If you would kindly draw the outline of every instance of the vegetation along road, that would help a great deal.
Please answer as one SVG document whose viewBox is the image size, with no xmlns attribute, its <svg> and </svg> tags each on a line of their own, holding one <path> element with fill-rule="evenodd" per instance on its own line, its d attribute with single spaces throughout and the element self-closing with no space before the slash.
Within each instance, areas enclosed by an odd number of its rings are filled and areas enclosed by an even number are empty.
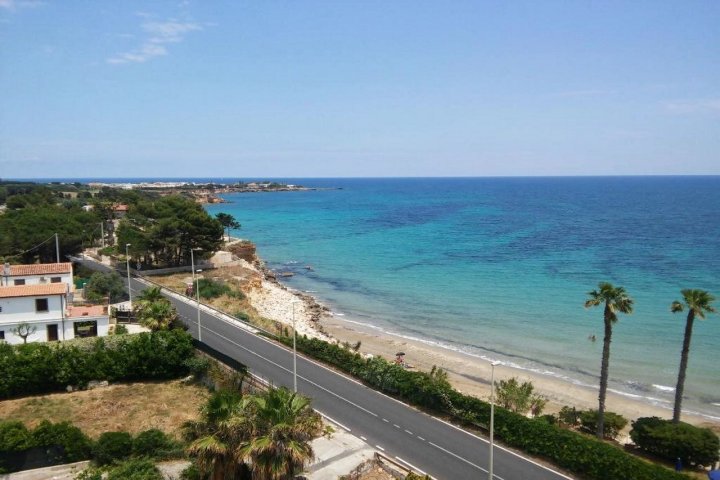
<svg viewBox="0 0 720 480">
<path fill-rule="evenodd" d="M 297 355 L 298 391 L 312 398 L 314 408 L 385 454 L 437 479 L 466 479 L 487 477 L 489 446 L 487 440 L 435 418 L 364 386 L 359 382 L 337 373 L 308 358 Z M 210 347 L 248 366 L 251 371 L 275 384 L 293 388 L 293 368 L 292 351 L 252 332 L 207 310 L 201 309 L 202 341 Z M 494 477 L 500 480 L 528 479 L 533 480 L 555 480 L 569 477 L 496 445 L 494 451 Z M 182 320 L 190 327 L 189 332 L 197 339 L 197 311 L 195 302 L 180 296 L 173 295 L 168 297 L 174 304 Z M 133 277 L 132 286 L 134 298 L 146 285 Z M 89 268 L 102 269 L 107 268 L 92 262 L 84 262 Z"/>
</svg>

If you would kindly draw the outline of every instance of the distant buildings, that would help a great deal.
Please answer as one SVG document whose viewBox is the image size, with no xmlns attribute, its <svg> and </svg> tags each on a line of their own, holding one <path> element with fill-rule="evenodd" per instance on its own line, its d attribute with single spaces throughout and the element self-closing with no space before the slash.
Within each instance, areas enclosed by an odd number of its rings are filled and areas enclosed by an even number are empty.
<svg viewBox="0 0 720 480">
<path fill-rule="evenodd" d="M 74 291 L 72 263 L 56 263 L 54 264 L 8 265 L 1 267 L 0 286 L 0 340 L 13 344 L 25 343 L 22 334 L 26 334 L 27 342 L 42 342 L 64 340 L 80 337 L 108 335 L 109 318 L 106 306 L 73 306 Z"/>
</svg>

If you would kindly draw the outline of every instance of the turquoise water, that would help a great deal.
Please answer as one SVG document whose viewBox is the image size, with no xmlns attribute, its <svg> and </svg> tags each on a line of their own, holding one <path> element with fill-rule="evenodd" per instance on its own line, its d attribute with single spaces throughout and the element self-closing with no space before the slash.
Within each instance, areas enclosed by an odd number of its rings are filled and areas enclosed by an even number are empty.
<svg viewBox="0 0 720 480">
<path fill-rule="evenodd" d="M 296 272 L 288 286 L 311 292 L 345 318 L 407 336 L 582 384 L 597 385 L 602 344 L 602 309 L 584 310 L 585 294 L 603 280 L 624 286 L 636 302 L 634 314 L 621 317 L 614 330 L 610 369 L 611 389 L 660 405 L 671 406 L 686 315 L 669 313 L 669 306 L 683 288 L 703 288 L 720 297 L 720 177 L 611 177 L 597 178 L 356 179 L 288 179 L 288 183 L 339 188 L 331 190 L 227 195 L 228 204 L 207 206 L 210 213 L 226 212 L 235 216 L 243 227 L 232 235 L 252 239 L 270 268 Z M 684 406 L 687 410 L 720 417 L 720 375 L 717 368 L 720 339 L 720 315 L 695 324 Z M 594 343 L 587 339 L 592 333 L 598 337 Z"/>
</svg>

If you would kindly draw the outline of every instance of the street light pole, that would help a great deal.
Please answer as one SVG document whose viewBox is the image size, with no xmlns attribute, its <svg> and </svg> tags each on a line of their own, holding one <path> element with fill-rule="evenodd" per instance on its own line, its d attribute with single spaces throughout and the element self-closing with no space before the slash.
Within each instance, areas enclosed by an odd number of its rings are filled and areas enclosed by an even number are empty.
<svg viewBox="0 0 720 480">
<path fill-rule="evenodd" d="M 132 310 L 132 297 L 131 290 L 130 277 L 129 256 L 129 248 L 132 244 L 128 243 L 126 245 L 126 261 L 127 273 L 128 287 L 128 291 L 130 307 Z"/>
<path fill-rule="evenodd" d="M 488 480 L 493 480 L 493 465 L 494 457 L 493 459 L 494 436 L 494 372 L 495 366 L 499 364 L 499 362 L 495 361 L 490 363 L 491 365 L 491 394 L 490 398 L 491 410 L 490 420 L 489 435 L 489 457 Z"/>
<path fill-rule="evenodd" d="M 199 280 L 199 274 L 196 278 L 196 287 L 197 309 L 197 314 L 198 336 L 198 342 L 202 342 L 201 330 L 200 307 L 200 303 Z M 197 274 L 203 271 L 201 270 L 197 270 Z"/>
<path fill-rule="evenodd" d="M 295 309 L 296 304 L 300 302 L 294 300 L 292 303 L 292 317 L 293 339 L 293 378 L 294 392 L 297 393 L 297 360 L 296 337 Z"/>
</svg>

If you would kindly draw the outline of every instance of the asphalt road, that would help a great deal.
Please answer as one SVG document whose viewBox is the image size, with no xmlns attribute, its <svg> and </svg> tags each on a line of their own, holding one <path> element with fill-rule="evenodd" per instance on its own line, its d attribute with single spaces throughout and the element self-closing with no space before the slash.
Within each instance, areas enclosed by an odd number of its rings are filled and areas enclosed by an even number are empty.
<svg viewBox="0 0 720 480">
<path fill-rule="evenodd" d="M 355 380 L 333 371 L 308 358 L 297 355 L 298 391 L 312 399 L 314 408 L 333 420 L 339 425 L 396 460 L 438 479 L 488 479 L 489 445 L 487 440 L 417 410 L 367 387 Z M 248 366 L 251 371 L 277 385 L 293 388 L 293 351 L 257 335 L 209 311 L 201 309 L 202 341 L 210 347 Z M 494 449 L 494 480 L 553 480 L 570 478 L 496 445 Z M 193 337 L 198 337 L 196 303 L 191 300 L 169 296 Z M 131 282 L 134 296 L 146 287 L 134 278 Z M 99 268 L 94 262 L 89 266 Z"/>
</svg>

